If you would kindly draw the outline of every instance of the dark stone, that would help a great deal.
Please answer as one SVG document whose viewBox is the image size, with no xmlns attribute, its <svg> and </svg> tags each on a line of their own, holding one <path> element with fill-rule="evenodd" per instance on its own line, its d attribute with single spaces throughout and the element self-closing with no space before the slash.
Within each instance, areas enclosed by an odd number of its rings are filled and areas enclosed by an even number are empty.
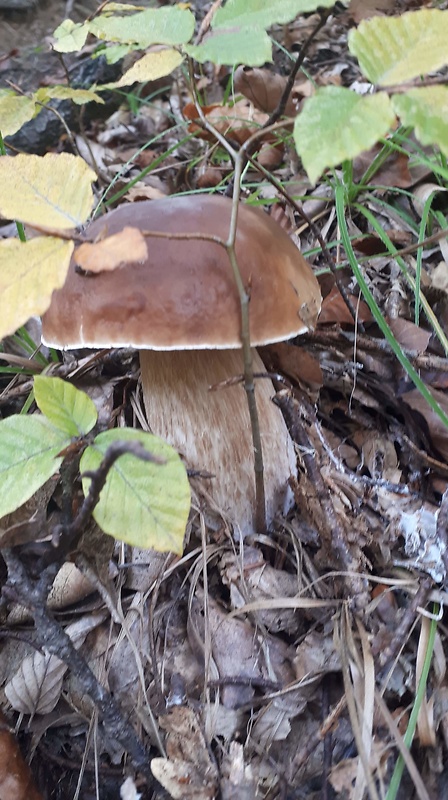
<svg viewBox="0 0 448 800">
<path fill-rule="evenodd" d="M 21 151 L 42 155 L 50 148 L 55 147 L 65 130 L 61 120 L 49 108 L 45 108 L 33 119 L 24 125 L 16 134 L 5 138 L 5 143 Z M 71 87 L 88 89 L 95 83 L 101 84 L 117 80 L 121 74 L 121 62 L 111 65 L 107 64 L 105 56 L 94 59 L 89 57 L 78 58 L 73 67 L 69 70 Z M 0 87 L 7 77 L 26 92 L 38 89 L 41 72 L 37 57 L 33 54 L 34 64 L 21 63 L 12 77 L 3 73 Z M 103 92 L 101 96 L 105 100 L 105 104 L 91 103 L 86 104 L 83 118 L 85 124 L 92 118 L 106 118 L 119 106 L 120 96 L 112 92 Z M 59 112 L 72 132 L 79 131 L 79 118 L 81 107 L 69 100 L 53 100 L 48 104 Z M 55 71 L 58 64 L 56 53 L 42 53 L 43 61 L 43 74 L 51 72 L 51 62 L 54 63 Z M 30 76 L 34 76 L 35 85 L 29 86 Z M 9 2 L 9 0 L 0 0 L 0 2 Z"/>
</svg>

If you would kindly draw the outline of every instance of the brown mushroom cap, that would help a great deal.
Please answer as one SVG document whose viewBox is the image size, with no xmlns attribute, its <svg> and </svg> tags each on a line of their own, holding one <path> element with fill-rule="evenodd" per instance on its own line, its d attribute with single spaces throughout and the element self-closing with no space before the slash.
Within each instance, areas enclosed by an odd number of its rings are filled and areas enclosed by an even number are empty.
<svg viewBox="0 0 448 800">
<path fill-rule="evenodd" d="M 64 288 L 54 292 L 51 304 L 43 319 L 43 337 L 46 344 L 63 348 L 127 346 L 143 349 L 166 350 L 225 348 L 241 347 L 241 320 L 240 303 L 230 263 L 225 248 L 212 242 L 146 237 L 148 258 L 140 263 L 130 262 L 111 272 L 103 272 L 87 277 L 75 271 L 76 250 Z M 261 210 L 242 205 L 239 209 L 236 243 L 236 255 L 243 282 L 250 295 L 251 345 L 258 345 L 288 339 L 313 327 L 320 308 L 321 297 L 317 281 L 306 261 L 285 232 Z M 89 238 L 115 234 L 128 225 L 148 231 L 215 235 L 227 240 L 231 210 L 231 200 L 220 196 L 193 195 L 124 205 L 91 224 L 88 229 Z"/>
</svg>

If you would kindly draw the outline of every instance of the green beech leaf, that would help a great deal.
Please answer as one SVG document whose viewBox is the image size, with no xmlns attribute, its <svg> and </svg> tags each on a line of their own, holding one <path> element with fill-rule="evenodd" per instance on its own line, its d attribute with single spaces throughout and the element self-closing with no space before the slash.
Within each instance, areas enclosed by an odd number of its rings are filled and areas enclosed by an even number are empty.
<svg viewBox="0 0 448 800">
<path fill-rule="evenodd" d="M 386 93 L 379 93 L 375 95 L 361 96 L 347 89 L 339 87 L 326 87 L 317 91 L 314 96 L 305 101 L 302 111 L 296 119 L 294 129 L 295 145 L 310 179 L 313 184 L 326 168 L 336 166 L 345 160 L 352 159 L 361 152 L 370 148 L 383 136 L 387 133 L 396 119 L 390 101 Z"/>
<path fill-rule="evenodd" d="M 29 499 L 57 471 L 63 459 L 57 455 L 70 441 L 66 434 L 56 429 L 41 415 L 13 415 L 0 422 L 0 517 L 13 512 Z"/>
<path fill-rule="evenodd" d="M 394 95 L 392 99 L 393 106 L 404 125 L 414 127 L 416 136 L 423 145 L 436 144 L 448 158 L 448 88 L 443 86 L 434 86 L 412 89 L 403 95 Z"/>
<path fill-rule="evenodd" d="M 93 513 L 95 520 L 104 531 L 117 539 L 142 548 L 153 548 L 160 551 L 182 552 L 183 539 L 190 506 L 190 488 L 185 468 L 177 452 L 164 441 L 150 434 L 131 429 L 124 428 L 103 432 L 96 437 L 94 444 L 86 449 L 80 463 L 81 472 L 97 470 L 109 446 L 116 441 L 140 442 L 150 453 L 163 459 L 165 463 L 161 465 L 143 461 L 131 455 L 124 455 L 116 461 L 109 473 L 98 503 Z M 83 490 L 87 496 L 91 482 L 89 478 L 82 478 Z"/>
<path fill-rule="evenodd" d="M 370 82 L 383 86 L 389 86 L 411 80 L 416 77 L 439 69 L 448 64 L 448 12 L 437 9 L 424 9 L 405 13 L 397 17 L 376 16 L 369 20 L 361 22 L 358 28 L 351 31 L 349 35 L 349 49 L 358 60 L 362 70 Z"/>
<path fill-rule="evenodd" d="M 330 7 L 335 4 L 335 0 L 227 0 L 224 6 L 217 11 L 212 23 L 213 27 L 254 26 L 261 28 L 267 28 L 276 23 L 288 23 L 300 14 L 314 11 L 321 7 Z"/>
<path fill-rule="evenodd" d="M 34 393 L 36 402 L 40 410 L 54 426 L 70 437 L 86 435 L 94 426 L 97 420 L 97 413 L 95 405 L 86 393 L 76 388 L 68 382 L 56 377 L 36 376 L 34 380 Z"/>
<path fill-rule="evenodd" d="M 239 29 L 219 28 L 214 30 L 198 45 L 188 45 L 183 48 L 185 52 L 200 63 L 208 61 L 218 65 L 230 65 L 243 64 L 249 66 L 262 66 L 265 62 L 272 61 L 272 45 L 267 33 L 263 29 L 255 27 L 237 28 Z"/>
<path fill-rule="evenodd" d="M 92 20 L 89 24 L 90 32 L 99 38 L 124 44 L 138 44 L 142 49 L 154 44 L 178 45 L 188 42 L 193 35 L 195 22 L 193 14 L 189 10 L 176 7 L 167 7 L 156 9 L 149 9 L 125 16 L 110 16 L 104 13 Z"/>
<path fill-rule="evenodd" d="M 93 57 L 104 56 L 108 64 L 115 64 L 130 53 L 138 49 L 138 45 L 120 44 L 109 45 L 99 45 Z M 97 86 L 97 91 L 101 88 Z"/>
</svg>

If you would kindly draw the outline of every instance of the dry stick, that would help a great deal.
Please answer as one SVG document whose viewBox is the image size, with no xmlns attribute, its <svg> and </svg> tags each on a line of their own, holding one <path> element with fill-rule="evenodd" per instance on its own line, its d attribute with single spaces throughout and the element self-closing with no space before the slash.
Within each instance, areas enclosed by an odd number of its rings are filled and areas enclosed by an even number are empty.
<svg viewBox="0 0 448 800">
<path fill-rule="evenodd" d="M 326 23 L 328 17 L 333 9 L 319 11 L 320 19 L 316 26 L 311 32 L 308 37 L 300 48 L 297 58 L 287 80 L 285 88 L 278 104 L 276 108 L 262 128 L 268 128 L 278 120 L 284 113 L 289 96 L 293 88 L 297 74 L 305 59 L 308 50 L 313 40 L 317 34 Z"/>
<path fill-rule="evenodd" d="M 8 596 L 17 601 L 31 612 L 34 619 L 38 645 L 64 662 L 80 682 L 84 692 L 92 699 L 99 711 L 107 736 L 117 740 L 129 754 L 136 769 L 143 773 L 150 786 L 154 781 L 149 764 L 148 753 L 134 731 L 130 723 L 126 721 L 117 703 L 97 679 L 81 654 L 77 651 L 69 637 L 46 607 L 44 595 L 39 584 L 32 581 L 25 568 L 13 549 L 3 549 L 3 554 L 8 570 L 8 583 L 3 590 L 4 596 Z"/>
<path fill-rule="evenodd" d="M 97 502 L 111 467 L 121 455 L 131 454 L 145 461 L 162 464 L 163 460 L 154 456 L 138 442 L 116 442 L 108 448 L 98 469 L 84 474 L 92 480 L 89 491 L 78 514 L 69 525 L 58 525 L 51 530 L 53 541 L 60 540 L 55 546 L 49 545 L 47 551 L 34 567 L 38 577 L 32 577 L 18 557 L 16 548 L 4 548 L 2 552 L 8 571 L 8 580 L 3 589 L 3 597 L 13 599 L 29 610 L 34 620 L 38 645 L 62 660 L 79 680 L 83 690 L 95 703 L 108 736 L 119 741 L 131 758 L 134 766 L 143 773 L 150 786 L 154 781 L 149 764 L 148 753 L 129 722 L 125 719 L 119 706 L 106 689 L 97 679 L 69 637 L 46 607 L 46 601 L 55 576 L 66 553 L 75 546 Z"/>
<path fill-rule="evenodd" d="M 396 659 L 408 636 L 411 628 L 414 623 L 419 607 L 424 607 L 427 602 L 431 590 L 432 582 L 428 577 L 424 577 L 421 581 L 419 588 L 406 609 L 402 618 L 395 630 L 392 640 L 386 648 L 381 640 L 381 633 L 374 637 L 372 644 L 372 651 L 377 654 L 381 668 L 378 674 L 378 680 L 384 682 L 387 676 L 390 663 Z"/>
<path fill-rule="evenodd" d="M 231 265 L 240 300 L 241 318 L 241 336 L 244 368 L 243 381 L 248 403 L 254 450 L 254 463 L 256 496 L 255 523 L 260 533 L 266 529 L 264 472 L 261 438 L 255 394 L 255 386 L 252 359 L 252 350 L 250 342 L 250 330 L 249 309 L 250 295 L 245 289 L 237 263 L 234 245 L 236 233 L 237 219 L 238 201 L 232 205 L 232 212 L 228 239 L 226 241 L 215 235 L 196 233 L 175 234 L 164 232 L 143 230 L 142 235 L 146 237 L 164 238 L 174 240 L 196 240 L 209 241 L 225 248 Z M 242 170 L 242 161 L 237 153 L 235 164 L 235 172 L 238 164 Z M 237 382 L 241 379 L 238 375 Z M 232 383 L 236 382 L 232 379 Z"/>
<path fill-rule="evenodd" d="M 197 35 L 194 41 L 195 45 L 199 45 L 205 35 L 209 30 L 213 19 L 216 13 L 222 4 L 223 0 L 214 0 L 211 7 L 205 16 L 202 22 Z"/>
<path fill-rule="evenodd" d="M 266 530 L 266 511 L 263 456 L 258 413 L 255 394 L 255 389 L 250 332 L 249 304 L 250 296 L 244 287 L 238 266 L 235 251 L 235 242 L 241 178 L 244 162 L 243 150 L 237 154 L 234 164 L 235 173 L 231 220 L 228 239 L 226 244 L 227 252 L 232 268 L 235 281 L 239 292 L 241 309 L 241 337 L 243 353 L 244 373 L 244 385 L 248 403 L 254 450 L 254 460 L 256 503 L 255 525 L 258 531 L 262 532 Z"/>
<path fill-rule="evenodd" d="M 190 80 L 194 98 L 199 117 L 203 125 L 222 145 L 233 160 L 235 173 L 234 180 L 231 217 L 228 238 L 225 244 L 239 296 L 241 315 L 241 341 L 243 354 L 244 374 L 244 386 L 248 403 L 254 452 L 255 492 L 256 499 L 255 518 L 255 523 L 258 530 L 262 532 L 266 530 L 266 516 L 263 457 L 258 411 L 256 403 L 250 335 L 249 304 L 250 296 L 243 284 L 235 253 L 235 239 L 236 235 L 241 176 L 246 160 L 245 150 L 236 151 L 206 118 L 200 105 L 195 86 L 192 60 L 189 59 Z"/>
<path fill-rule="evenodd" d="M 264 136 L 268 130 L 272 130 L 277 121 L 284 111 L 298 72 L 304 61 L 307 52 L 313 40 L 321 28 L 325 25 L 332 9 L 320 12 L 320 20 L 300 49 L 298 57 L 290 74 L 284 91 L 277 107 L 262 128 L 248 139 L 242 148 L 251 164 L 267 178 L 308 225 L 321 247 L 323 256 L 330 270 L 334 276 L 336 284 L 347 307 L 354 320 L 357 321 L 358 329 L 363 333 L 364 327 L 358 319 L 357 314 L 340 276 L 333 259 L 327 248 L 326 244 L 317 227 L 301 206 L 294 201 L 279 182 L 263 167 L 252 157 L 253 145 L 260 136 Z"/>
</svg>

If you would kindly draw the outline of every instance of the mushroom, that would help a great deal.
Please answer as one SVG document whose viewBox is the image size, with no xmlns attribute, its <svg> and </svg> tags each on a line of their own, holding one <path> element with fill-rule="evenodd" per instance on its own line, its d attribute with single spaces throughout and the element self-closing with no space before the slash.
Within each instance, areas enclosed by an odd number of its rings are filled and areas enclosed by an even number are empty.
<svg viewBox="0 0 448 800">
<path fill-rule="evenodd" d="M 226 249 L 210 240 L 161 238 L 147 235 L 147 260 L 88 277 L 76 271 L 76 250 L 63 288 L 54 292 L 50 307 L 43 317 L 43 340 L 49 346 L 61 348 L 133 347 L 139 349 L 144 402 L 151 431 L 169 441 L 182 454 L 188 467 L 211 475 L 205 485 L 217 507 L 243 535 L 254 530 L 255 491 L 254 460 L 250 420 L 243 384 L 231 380 L 243 373 L 240 301 Z M 317 320 L 321 299 L 318 283 L 311 269 L 287 234 L 263 211 L 244 205 L 239 206 L 235 249 L 240 275 L 249 294 L 250 336 L 252 347 L 285 340 L 309 330 Z M 89 240 L 114 234 L 129 226 L 148 232 L 215 235 L 227 241 L 232 204 L 230 199 L 217 196 L 193 195 L 124 205 L 92 223 L 87 230 Z M 267 522 L 271 522 L 286 496 L 289 477 L 296 472 L 293 444 L 279 409 L 272 403 L 273 387 L 269 379 L 256 380 L 256 397 L 263 449 Z M 265 372 L 264 365 L 253 349 L 254 373 Z M 225 383 L 213 392 L 210 387 Z"/>
</svg>

